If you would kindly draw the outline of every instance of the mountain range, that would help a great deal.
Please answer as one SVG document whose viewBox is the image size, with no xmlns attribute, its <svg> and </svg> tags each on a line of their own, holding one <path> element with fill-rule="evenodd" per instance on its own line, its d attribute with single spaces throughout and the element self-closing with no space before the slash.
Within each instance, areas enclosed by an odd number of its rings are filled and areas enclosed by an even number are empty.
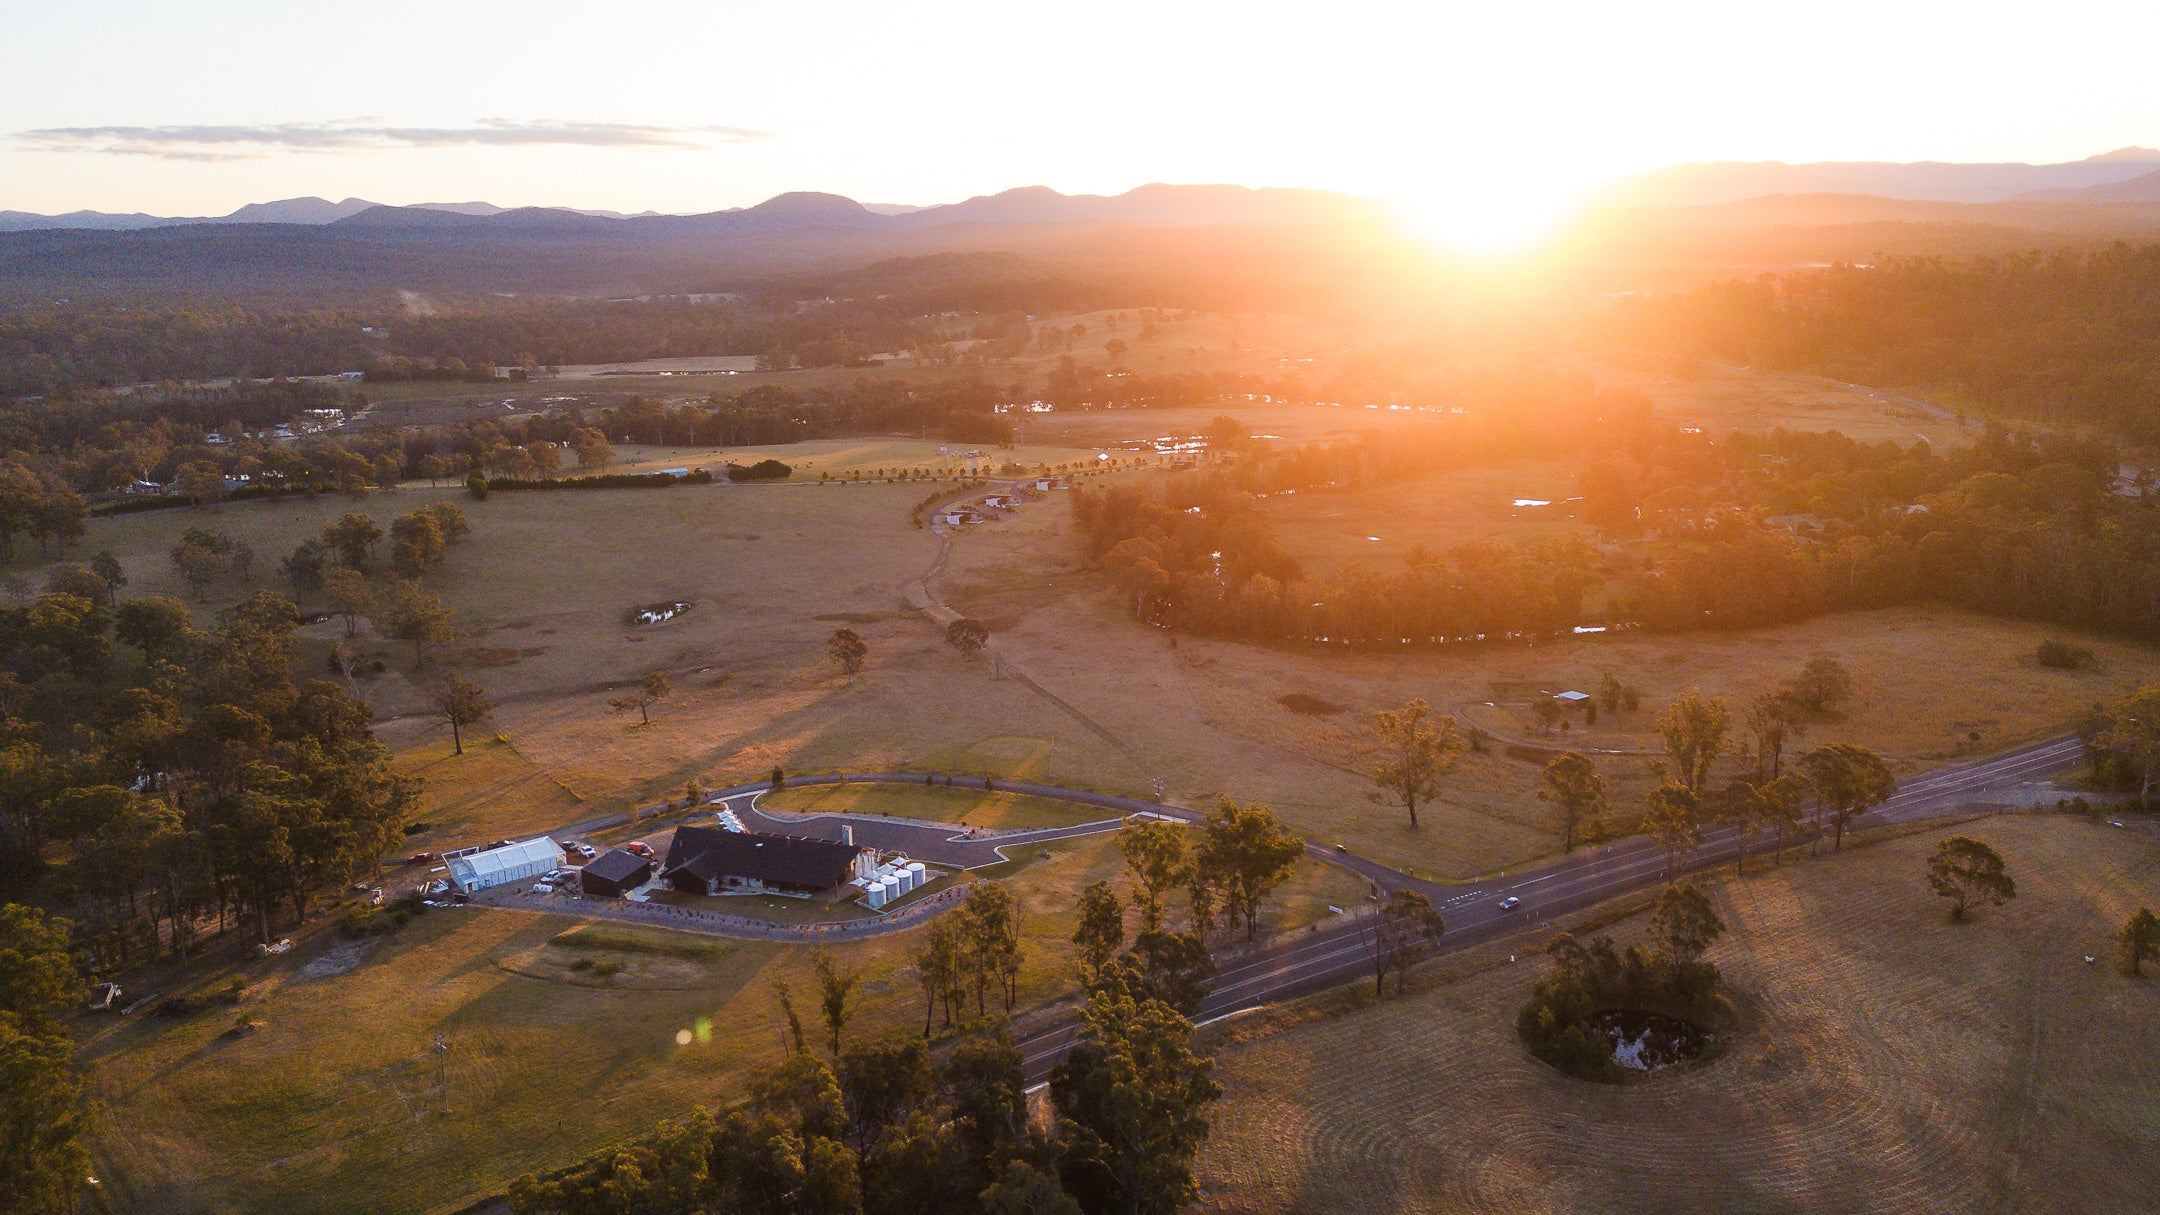
<svg viewBox="0 0 2160 1215">
<path fill-rule="evenodd" d="M 2127 183 L 2160 175 L 2160 150 L 2130 147 L 2081 160 L 2050 164 L 1915 162 L 1828 162 L 1800 164 L 1777 162 L 1721 162 L 1681 164 L 1622 179 L 1609 188 L 1599 200 L 1608 205 L 1640 207 L 1710 206 L 1776 196 L 1817 195 L 1860 195 L 1897 200 L 1979 204 L 2016 201 L 2081 202 L 2160 201 L 2160 180 L 2147 180 L 2141 187 L 2125 187 Z"/>
<path fill-rule="evenodd" d="M 308 197 L 249 204 L 216 218 L 82 211 L 53 215 L 0 210 L 0 233 L 54 230 L 129 231 L 182 226 L 255 224 L 447 227 L 483 220 L 521 228 L 583 220 L 648 220 L 673 231 L 733 230 L 806 225 L 905 230 L 947 223 L 1035 224 L 1090 221 L 1175 226 L 1329 222 L 1377 209 L 1378 203 L 1323 191 L 1153 184 L 1115 196 L 1062 194 L 1043 186 L 1024 187 L 943 205 L 861 204 L 837 195 L 791 192 L 752 206 L 691 215 L 538 207 L 508 208 L 481 201 L 390 206 L 351 196 L 340 201 Z M 1621 179 L 1596 197 L 1601 207 L 1710 207 L 1778 196 L 1837 195 L 1934 202 L 2160 203 L 2160 150 L 2130 147 L 2081 160 L 2054 164 L 1917 162 L 1720 162 L 1681 164 Z"/>
<path fill-rule="evenodd" d="M 1027 224 L 1095 221 L 1171 225 L 1329 222 L 1375 206 L 1367 201 L 1322 191 L 1155 184 L 1114 196 L 1062 194 L 1044 187 L 1024 187 L 944 205 L 861 204 L 839 195 L 805 192 L 784 193 L 757 205 L 694 215 L 672 215 L 535 207 L 505 208 L 481 201 L 388 206 L 353 197 L 336 202 L 311 196 L 247 205 L 221 217 L 165 217 L 85 211 L 49 216 L 13 211 L 0 212 L 0 232 L 79 230 L 118 232 L 187 226 L 265 224 L 386 228 L 521 228 L 592 225 L 592 221 L 629 221 L 633 226 L 676 234 L 809 226 L 904 230 L 951 223 Z"/>
</svg>

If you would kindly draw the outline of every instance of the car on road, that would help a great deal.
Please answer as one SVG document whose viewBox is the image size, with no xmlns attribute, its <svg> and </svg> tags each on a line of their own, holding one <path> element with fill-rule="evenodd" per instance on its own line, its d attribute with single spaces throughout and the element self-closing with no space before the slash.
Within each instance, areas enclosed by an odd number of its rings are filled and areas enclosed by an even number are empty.
<svg viewBox="0 0 2160 1215">
<path fill-rule="evenodd" d="M 1498 908 L 1504 912 L 1510 912 L 1517 909 L 1522 905 L 1519 897 L 1509 896 L 1499 901 Z"/>
</svg>

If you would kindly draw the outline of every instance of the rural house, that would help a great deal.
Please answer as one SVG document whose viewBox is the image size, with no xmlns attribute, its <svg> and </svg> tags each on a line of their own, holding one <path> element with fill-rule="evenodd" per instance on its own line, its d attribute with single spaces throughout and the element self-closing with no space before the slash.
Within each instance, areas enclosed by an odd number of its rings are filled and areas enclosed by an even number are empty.
<svg viewBox="0 0 2160 1215">
<path fill-rule="evenodd" d="M 740 893 L 771 893 L 836 901 L 847 893 L 849 882 L 875 872 L 874 858 L 868 849 L 847 842 L 701 827 L 685 826 L 676 830 L 660 874 L 674 890 L 699 894 Z"/>
</svg>

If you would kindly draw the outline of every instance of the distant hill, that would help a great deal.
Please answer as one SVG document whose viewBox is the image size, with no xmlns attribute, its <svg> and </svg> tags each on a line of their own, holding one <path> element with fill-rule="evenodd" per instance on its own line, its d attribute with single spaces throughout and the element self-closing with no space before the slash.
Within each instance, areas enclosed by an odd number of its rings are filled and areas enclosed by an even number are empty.
<svg viewBox="0 0 2160 1215">
<path fill-rule="evenodd" d="M 45 215 L 16 211 L 0 211 L 0 232 L 15 232 L 51 230 L 130 231 L 173 224 L 203 222 L 199 220 L 178 220 L 138 213 L 118 214 L 84 210 L 58 215 Z"/>
<path fill-rule="evenodd" d="M 2022 196 L 2019 201 L 2082 203 L 2160 203 L 2160 168 L 2130 179 L 2076 189 L 2045 190 Z"/>
<path fill-rule="evenodd" d="M 1975 203 L 2007 201 L 2045 191 L 2074 191 L 2121 182 L 2160 170 L 2160 149 L 2127 148 L 2078 161 L 2043 165 L 2012 163 L 1995 164 L 1856 162 L 1789 164 L 1781 162 L 1717 162 L 1673 166 L 1619 181 L 1605 194 L 1603 201 L 1620 206 L 1706 206 L 1780 195 L 1867 195 L 1891 199 Z"/>
<path fill-rule="evenodd" d="M 259 223 L 327 224 L 379 205 L 366 200 L 350 197 L 334 203 L 319 197 L 310 196 L 242 206 L 223 218 L 222 222 Z"/>
</svg>

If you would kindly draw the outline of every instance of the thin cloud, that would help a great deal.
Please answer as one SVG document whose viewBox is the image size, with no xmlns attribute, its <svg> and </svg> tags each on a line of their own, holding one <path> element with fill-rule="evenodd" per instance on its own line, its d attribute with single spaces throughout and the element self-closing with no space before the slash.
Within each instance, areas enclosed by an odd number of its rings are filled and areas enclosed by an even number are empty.
<svg viewBox="0 0 2160 1215">
<path fill-rule="evenodd" d="M 100 126 L 51 128 L 17 132 L 11 138 L 36 150 L 149 156 L 177 160 L 214 161 L 258 158 L 281 152 L 360 153 L 413 148 L 551 146 L 668 149 L 692 149 L 753 142 L 770 137 L 769 131 L 735 126 L 665 126 L 621 123 L 486 119 L 461 128 L 396 126 L 366 121 L 245 125 Z"/>
</svg>

